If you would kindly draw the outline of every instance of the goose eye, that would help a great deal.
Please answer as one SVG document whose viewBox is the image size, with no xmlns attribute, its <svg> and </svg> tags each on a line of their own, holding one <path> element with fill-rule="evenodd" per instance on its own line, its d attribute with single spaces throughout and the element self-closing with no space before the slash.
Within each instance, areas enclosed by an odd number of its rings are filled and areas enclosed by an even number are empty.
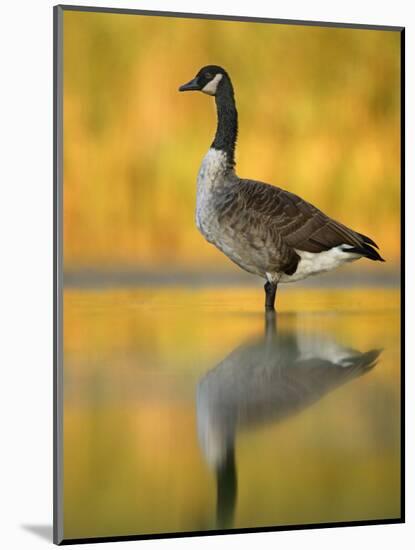
<svg viewBox="0 0 415 550">
<path fill-rule="evenodd" d="M 207 72 L 206 74 L 205 72 L 205 77 L 210 80 L 213 76 L 211 73 Z"/>
</svg>

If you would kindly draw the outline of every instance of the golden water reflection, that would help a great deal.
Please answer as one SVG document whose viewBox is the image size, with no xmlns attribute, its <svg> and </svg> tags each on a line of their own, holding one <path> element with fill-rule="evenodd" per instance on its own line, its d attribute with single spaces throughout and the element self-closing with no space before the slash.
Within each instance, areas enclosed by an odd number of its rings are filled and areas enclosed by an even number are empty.
<svg viewBox="0 0 415 550">
<path fill-rule="evenodd" d="M 400 429 L 399 296 L 397 290 L 289 290 L 282 295 L 277 319 L 265 316 L 258 306 L 260 294 L 256 289 L 179 290 L 170 288 L 105 291 L 65 291 L 64 349 L 65 404 L 64 413 L 64 536 L 70 538 L 154 533 L 391 518 L 400 516 Z"/>
<path fill-rule="evenodd" d="M 206 374 L 198 384 L 197 409 L 199 438 L 206 461 L 215 471 L 217 482 L 217 523 L 219 528 L 231 527 L 237 499 L 237 469 L 235 461 L 235 441 L 237 431 L 246 428 L 255 428 L 271 421 L 279 422 L 312 404 L 337 387 L 370 371 L 377 363 L 381 350 L 371 350 L 364 353 L 342 346 L 327 335 L 308 331 L 300 328 L 296 331 L 278 332 L 276 314 L 267 312 L 265 316 L 265 331 L 261 337 L 232 351 L 217 367 Z"/>
</svg>

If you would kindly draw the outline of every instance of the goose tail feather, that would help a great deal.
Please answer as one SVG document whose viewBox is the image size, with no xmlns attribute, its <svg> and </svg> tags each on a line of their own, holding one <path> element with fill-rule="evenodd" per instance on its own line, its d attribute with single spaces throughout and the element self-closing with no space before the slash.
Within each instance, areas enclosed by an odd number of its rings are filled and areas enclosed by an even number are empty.
<svg viewBox="0 0 415 550">
<path fill-rule="evenodd" d="M 376 249 L 374 248 L 375 244 L 371 245 L 364 241 L 360 246 L 348 247 L 346 251 L 349 253 L 353 253 L 358 254 L 371 260 L 375 261 L 386 262 L 380 255 Z"/>
</svg>

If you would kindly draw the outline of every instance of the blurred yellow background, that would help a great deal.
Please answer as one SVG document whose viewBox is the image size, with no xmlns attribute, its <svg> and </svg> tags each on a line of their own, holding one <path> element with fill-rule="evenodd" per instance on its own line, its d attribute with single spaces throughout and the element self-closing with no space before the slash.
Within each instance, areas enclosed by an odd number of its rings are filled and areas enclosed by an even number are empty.
<svg viewBox="0 0 415 550">
<path fill-rule="evenodd" d="M 90 267 L 106 270 L 119 268 L 213 270 L 237 269 L 229 260 L 202 239 L 194 224 L 196 178 L 199 165 L 213 138 L 216 124 L 214 101 L 202 94 L 178 94 L 177 87 L 192 78 L 203 64 L 220 64 L 228 70 L 234 83 L 240 124 L 237 152 L 237 175 L 266 181 L 297 193 L 340 221 L 376 240 L 390 267 L 399 261 L 400 175 L 400 36 L 398 32 L 283 25 L 64 11 L 64 266 L 68 271 Z"/>
</svg>

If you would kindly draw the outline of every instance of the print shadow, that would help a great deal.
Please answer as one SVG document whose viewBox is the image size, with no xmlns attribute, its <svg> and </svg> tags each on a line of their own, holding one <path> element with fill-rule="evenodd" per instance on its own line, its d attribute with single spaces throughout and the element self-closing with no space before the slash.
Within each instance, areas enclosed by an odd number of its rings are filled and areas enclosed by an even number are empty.
<svg viewBox="0 0 415 550">
<path fill-rule="evenodd" d="M 52 525 L 42 525 L 38 524 L 40 525 L 21 525 L 22 529 L 32 533 L 45 540 L 52 543 L 53 539 L 53 529 Z"/>
</svg>

